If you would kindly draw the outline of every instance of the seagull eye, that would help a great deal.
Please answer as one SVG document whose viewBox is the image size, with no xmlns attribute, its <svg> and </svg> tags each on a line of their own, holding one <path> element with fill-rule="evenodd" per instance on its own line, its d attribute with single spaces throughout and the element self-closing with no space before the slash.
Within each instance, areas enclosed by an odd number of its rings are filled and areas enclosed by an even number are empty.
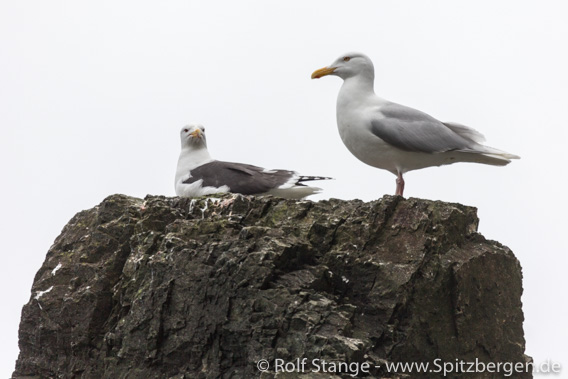
<svg viewBox="0 0 568 379">
<path fill-rule="evenodd" d="M 350 61 L 351 58 L 348 56 L 347 56 L 342 59 L 346 62 Z"/>
<path fill-rule="evenodd" d="M 202 132 L 205 132 L 205 128 L 203 127 L 201 128 Z"/>
<path fill-rule="evenodd" d="M 187 133 L 189 130 L 187 129 L 183 129 L 185 130 L 183 131 Z"/>
</svg>

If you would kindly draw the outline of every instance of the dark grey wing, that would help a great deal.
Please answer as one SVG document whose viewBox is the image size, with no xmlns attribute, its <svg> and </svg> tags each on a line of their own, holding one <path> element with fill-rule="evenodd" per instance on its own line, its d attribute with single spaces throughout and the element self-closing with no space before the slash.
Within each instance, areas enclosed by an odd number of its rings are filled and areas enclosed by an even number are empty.
<svg viewBox="0 0 568 379">
<path fill-rule="evenodd" d="M 250 195 L 264 193 L 285 183 L 296 174 L 292 171 L 282 170 L 273 170 L 267 171 L 263 168 L 251 165 L 238 163 L 219 161 L 213 161 L 193 169 L 190 173 L 191 177 L 187 179 L 184 183 L 192 183 L 202 179 L 203 181 L 202 186 L 209 186 L 218 188 L 224 186 L 229 186 L 229 192 Z"/>
<path fill-rule="evenodd" d="M 461 136 L 439 121 L 427 114 L 409 107 L 393 103 L 381 107 L 380 111 L 385 117 L 378 116 L 371 121 L 371 129 L 372 133 L 386 142 L 402 150 L 413 152 L 436 153 L 455 150 L 471 151 L 472 141 Z"/>
</svg>

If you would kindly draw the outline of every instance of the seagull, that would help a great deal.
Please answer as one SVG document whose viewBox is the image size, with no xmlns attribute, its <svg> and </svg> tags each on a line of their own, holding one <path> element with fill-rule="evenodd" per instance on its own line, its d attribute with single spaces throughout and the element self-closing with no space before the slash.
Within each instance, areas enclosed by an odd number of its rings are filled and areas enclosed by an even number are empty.
<svg viewBox="0 0 568 379">
<path fill-rule="evenodd" d="M 350 152 L 361 161 L 371 166 L 389 171 L 397 176 L 395 195 L 403 196 L 404 184 L 403 174 L 409 171 L 459 162 L 472 162 L 499 166 L 503 166 L 520 157 L 482 144 L 485 140 L 484 136 L 473 128 L 453 122 L 442 122 L 421 111 L 385 100 L 377 96 L 374 91 L 374 67 L 370 58 L 361 53 L 349 53 L 339 57 L 329 66 L 317 70 L 312 73 L 311 78 L 316 79 L 329 75 L 336 75 L 344 80 L 337 99 L 336 114 L 340 137 Z"/>
<path fill-rule="evenodd" d="M 321 192 L 320 188 L 308 186 L 302 183 L 315 180 L 327 180 L 333 178 L 318 176 L 303 176 L 294 171 L 284 170 L 270 170 L 247 164 L 220 161 L 212 159 L 208 151 L 204 127 L 199 124 L 190 124 L 182 128 L 180 132 L 181 144 L 181 151 L 178 162 L 175 179 L 175 188 L 177 196 L 188 197 L 197 197 L 217 193 L 237 193 L 247 195 L 261 195 L 268 194 L 291 199 L 299 199 Z"/>
</svg>

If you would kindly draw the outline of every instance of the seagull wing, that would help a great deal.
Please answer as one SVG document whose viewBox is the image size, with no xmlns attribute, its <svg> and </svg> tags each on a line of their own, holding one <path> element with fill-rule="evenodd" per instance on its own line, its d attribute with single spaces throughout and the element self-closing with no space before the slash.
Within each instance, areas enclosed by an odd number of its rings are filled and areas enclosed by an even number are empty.
<svg viewBox="0 0 568 379">
<path fill-rule="evenodd" d="M 248 195 L 264 193 L 285 183 L 296 174 L 292 171 L 282 170 L 266 170 L 260 167 L 247 164 L 219 161 L 213 161 L 191 170 L 191 177 L 183 182 L 189 184 L 202 179 L 203 181 L 202 186 L 209 187 L 216 187 L 229 186 L 230 192 Z"/>
<path fill-rule="evenodd" d="M 474 137 L 479 138 L 480 134 L 470 128 L 457 124 L 446 125 L 427 114 L 415 109 L 394 103 L 382 105 L 371 120 L 371 133 L 388 143 L 402 150 L 412 152 L 437 153 L 456 150 L 470 152 L 475 151 Z M 468 131 L 474 138 L 455 132 L 461 130 Z"/>
</svg>

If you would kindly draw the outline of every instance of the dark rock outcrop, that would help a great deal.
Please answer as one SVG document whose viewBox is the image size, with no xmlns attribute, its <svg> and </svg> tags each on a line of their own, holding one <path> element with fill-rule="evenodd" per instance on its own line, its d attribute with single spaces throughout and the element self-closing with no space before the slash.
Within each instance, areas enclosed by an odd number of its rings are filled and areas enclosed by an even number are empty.
<svg viewBox="0 0 568 379">
<path fill-rule="evenodd" d="M 368 377 L 407 377 L 389 372 L 385 365 L 392 362 L 485 362 L 525 362 L 521 303 L 522 283 L 521 266 L 509 249 L 478 234 L 476 210 L 463 205 L 387 196 L 375 202 L 345 201 L 298 202 L 268 197 L 262 198 L 225 195 L 218 198 L 185 199 L 148 196 L 145 200 L 114 194 L 95 208 L 78 213 L 65 227 L 50 250 L 34 281 L 30 301 L 23 309 L 19 335 L 20 354 L 13 377 L 62 378 L 267 378 L 275 376 L 275 359 L 299 364 L 306 357 L 305 378 L 349 377 L 340 373 L 316 374 L 311 359 L 322 359 L 331 364 L 369 362 Z M 270 370 L 261 374 L 256 365 L 262 358 L 269 361 Z M 441 373 L 413 374 L 408 377 L 441 377 Z M 477 373 L 474 377 L 502 377 L 502 374 Z M 275 377 L 299 377 L 298 373 L 278 373 Z M 512 377 L 532 377 L 518 372 Z"/>
</svg>

